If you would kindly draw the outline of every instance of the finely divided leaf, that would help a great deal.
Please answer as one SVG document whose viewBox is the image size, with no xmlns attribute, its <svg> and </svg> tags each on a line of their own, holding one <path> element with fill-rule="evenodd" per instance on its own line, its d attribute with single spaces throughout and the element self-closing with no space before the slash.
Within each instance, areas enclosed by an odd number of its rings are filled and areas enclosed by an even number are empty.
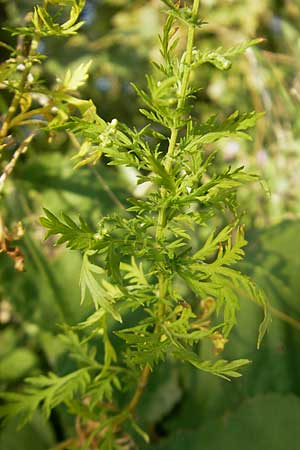
<svg viewBox="0 0 300 450">
<path fill-rule="evenodd" d="M 45 216 L 40 218 L 40 221 L 43 226 L 48 229 L 45 239 L 52 235 L 61 235 L 56 242 L 56 245 L 66 243 L 68 248 L 74 249 L 87 250 L 92 246 L 94 234 L 87 224 L 84 220 L 80 218 L 80 225 L 76 224 L 70 217 L 63 213 L 62 214 L 62 219 L 60 219 L 53 214 L 48 209 L 44 208 Z"/>
<path fill-rule="evenodd" d="M 87 290 L 88 290 L 93 300 L 96 310 L 100 307 L 112 315 L 117 321 L 122 322 L 122 319 L 119 313 L 113 305 L 115 302 L 117 297 L 120 296 L 120 291 L 106 280 L 104 280 L 105 272 L 102 268 L 91 263 L 88 258 L 88 254 L 84 254 L 83 259 L 80 277 L 81 297 L 81 303 L 85 299 Z M 92 274 L 99 274 L 98 279 Z"/>
<path fill-rule="evenodd" d="M 88 61 L 87 63 L 83 63 L 76 67 L 77 68 L 67 69 L 65 77 L 62 86 L 63 90 L 68 91 L 75 91 L 80 87 L 85 84 L 85 83 L 88 78 L 88 72 L 90 67 L 92 63 L 92 61 Z"/>
<path fill-rule="evenodd" d="M 20 428 L 33 417 L 32 416 L 39 405 L 42 405 L 42 409 L 46 417 L 48 418 L 52 409 L 61 403 L 67 403 L 74 398 L 75 394 L 84 392 L 90 382 L 90 376 L 87 368 L 83 368 L 61 377 L 59 377 L 53 373 L 49 373 L 47 377 L 42 375 L 35 377 L 31 377 L 26 380 L 28 384 L 22 393 L 1 393 L 0 397 L 8 403 L 0 407 L 0 416 L 13 417 L 20 416 Z"/>
</svg>

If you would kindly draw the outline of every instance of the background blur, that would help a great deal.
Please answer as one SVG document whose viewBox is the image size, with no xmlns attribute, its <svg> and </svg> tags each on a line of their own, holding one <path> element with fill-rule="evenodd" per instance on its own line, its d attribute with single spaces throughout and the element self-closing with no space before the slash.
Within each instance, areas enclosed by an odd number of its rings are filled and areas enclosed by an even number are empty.
<svg viewBox="0 0 300 450">
<path fill-rule="evenodd" d="M 272 324 L 260 351 L 256 351 L 256 334 L 262 311 L 246 301 L 241 309 L 237 326 L 224 353 L 224 358 L 250 358 L 253 362 L 240 379 L 229 383 L 198 372 L 193 368 L 172 365 L 161 367 L 152 378 L 138 410 L 139 419 L 153 439 L 152 450 L 241 450 L 267 450 L 299 450 L 300 434 L 300 101 L 300 0 L 201 0 L 202 16 L 208 23 L 197 36 L 199 48 L 227 47 L 254 37 L 263 37 L 266 41 L 258 47 L 249 49 L 244 57 L 237 59 L 229 72 L 219 72 L 208 65 L 197 72 L 196 84 L 201 86 L 196 113 L 201 121 L 217 111 L 221 118 L 237 109 L 265 111 L 265 116 L 260 120 L 250 143 L 227 139 L 220 143 L 217 164 L 243 165 L 261 175 L 268 185 L 269 195 L 260 184 L 247 185 L 240 193 L 249 243 L 243 268 L 265 289 L 275 310 Z M 63 374 L 69 369 L 65 350 L 57 337 L 61 322 L 72 324 L 87 316 L 88 306 L 80 306 L 78 285 L 81 256 L 62 247 L 53 248 L 51 241 L 43 242 L 44 231 L 38 221 L 43 205 L 56 213 L 62 211 L 81 216 L 94 223 L 116 206 L 107 190 L 107 184 L 121 203 L 126 203 L 126 196 L 137 195 L 134 172 L 98 163 L 94 169 L 87 167 L 74 171 L 71 159 L 76 150 L 66 134 L 58 133 L 49 143 L 47 135 L 41 132 L 12 174 L 0 199 L 1 217 L 9 228 L 20 220 L 26 231 L 19 245 L 25 255 L 25 272 L 15 272 L 12 261 L 5 254 L 0 254 L 0 384 L 3 389 L 15 390 L 21 386 L 23 377 L 51 370 Z M 83 14 L 85 23 L 80 33 L 61 44 L 56 38 L 48 39 L 41 49 L 48 57 L 39 76 L 50 84 L 72 66 L 93 59 L 89 80 L 81 92 L 82 98 L 92 98 L 103 118 L 108 121 L 114 118 L 140 127 L 145 119 L 138 113 L 139 104 L 130 82 L 145 86 L 144 74 L 152 70 L 151 63 L 159 55 L 158 38 L 164 20 L 160 0 L 88 0 Z M 31 424 L 18 433 L 14 432 L 17 423 L 11 423 L 1 431 L 2 450 L 46 450 L 72 431 L 73 420 L 58 407 L 47 424 L 38 413 Z M 25 15 L 37 2 L 29 0 L 0 0 L 2 26 L 20 26 Z M 0 89 L 0 113 L 6 112 L 9 99 Z M 1 30 L 0 40 L 15 46 L 15 41 L 6 30 Z M 1 60 L 7 57 L 6 49 L 0 48 Z M 203 354 L 211 350 L 203 347 Z"/>
</svg>

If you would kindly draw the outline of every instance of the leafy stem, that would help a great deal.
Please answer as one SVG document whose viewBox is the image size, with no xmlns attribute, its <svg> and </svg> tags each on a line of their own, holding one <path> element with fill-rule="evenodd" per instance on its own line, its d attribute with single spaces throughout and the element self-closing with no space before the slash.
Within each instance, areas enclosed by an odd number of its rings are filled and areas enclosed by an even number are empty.
<svg viewBox="0 0 300 450">
<path fill-rule="evenodd" d="M 134 87 L 147 108 L 139 110 L 150 122 L 143 129 L 131 128 L 114 118 L 109 123 L 98 115 L 96 105 L 90 100 L 81 100 L 72 94 L 87 80 L 90 63 L 81 64 L 73 71 L 68 69 L 64 78 L 52 92 L 47 91 L 47 108 L 55 107 L 56 111 L 48 127 L 52 131 L 65 129 L 77 150 L 77 168 L 88 164 L 93 165 L 104 155 L 109 165 L 133 168 L 139 175 L 139 183 L 150 182 L 152 188 L 149 195 L 127 200 L 131 203 L 127 210 L 100 217 L 97 227 L 92 227 L 82 218 L 77 222 L 65 213 L 60 218 L 46 209 L 40 223 L 48 230 L 47 236 L 58 235 L 57 243 L 82 252 L 83 258 L 80 277 L 81 299 L 93 301 L 96 310 L 87 319 L 64 333 L 62 339 L 81 368 L 63 376 L 50 375 L 30 378 L 23 392 L 14 397 L 9 393 L 3 397 L 8 403 L 7 415 L 23 414 L 25 422 L 41 404 L 46 416 L 60 403 L 66 404 L 72 414 L 80 417 L 78 438 L 81 447 L 81 430 L 86 438 L 86 448 L 119 449 L 119 441 L 126 437 L 124 422 L 131 422 L 132 428 L 147 440 L 133 417 L 154 366 L 171 358 L 188 363 L 200 370 L 228 380 L 240 376 L 239 370 L 250 362 L 246 359 L 226 360 L 218 358 L 203 360 L 198 350 L 198 344 L 203 340 L 209 341 L 218 352 L 222 351 L 232 329 L 236 325 L 240 299 L 237 290 L 241 290 L 263 307 L 265 315 L 259 331 L 258 346 L 269 323 L 268 305 L 264 295 L 249 278 L 233 266 L 244 257 L 244 228 L 239 222 L 237 188 L 258 178 L 240 168 L 220 167 L 212 163 L 216 151 L 207 155 L 205 146 L 229 137 L 251 139 L 247 131 L 255 125 L 260 115 L 253 112 L 241 114 L 237 111 L 220 121 L 215 114 L 202 123 L 192 118 L 191 71 L 202 64 L 209 63 L 219 70 L 228 70 L 231 65 L 230 58 L 255 44 L 257 39 L 230 49 L 201 50 L 194 47 L 196 27 L 202 23 L 198 18 L 200 0 L 193 0 L 191 8 L 169 0 L 162 0 L 168 7 L 168 16 L 161 39 L 162 63 L 154 66 L 161 72 L 158 80 L 155 74 L 147 76 L 147 91 Z M 85 0 L 73 0 L 71 11 L 71 20 L 62 25 L 54 24 L 50 14 L 43 8 L 36 8 L 33 23 L 40 32 L 55 35 L 74 34 L 80 23 L 74 26 Z M 186 51 L 178 57 L 175 50 L 178 41 L 173 23 L 177 19 L 187 27 Z M 124 408 L 119 409 L 114 397 L 128 385 L 129 376 L 137 381 Z M 10 126 L 34 120 L 34 114 L 26 108 L 18 116 L 8 115 Z M 226 225 L 214 220 L 220 211 L 231 211 L 236 220 Z M 113 202 L 123 211 L 123 206 L 99 175 L 98 179 Z M 212 221 L 218 228 L 210 231 L 205 238 L 200 228 Z M 101 340 L 101 355 L 91 344 L 99 336 Z M 119 327 L 110 328 L 106 318 L 113 318 Z M 152 126 L 158 124 L 168 131 L 166 136 Z M 120 347 L 115 349 L 112 334 L 116 335 Z M 128 373 L 116 371 L 116 365 L 123 367 Z M 101 368 L 98 363 L 99 356 L 104 364 Z M 95 376 L 94 368 L 101 369 Z M 76 115 L 66 114 L 76 110 Z M 198 240 L 193 238 L 199 231 Z M 46 24 L 46 31 L 40 28 Z"/>
<path fill-rule="evenodd" d="M 18 86 L 16 90 L 6 116 L 2 124 L 0 131 L 0 140 L 4 139 L 7 135 L 12 125 L 12 123 L 17 111 L 25 89 L 32 66 L 32 63 L 29 58 L 33 51 L 37 45 L 37 40 L 31 38 L 30 41 L 25 44 L 23 43 L 22 47 L 21 52 L 24 52 L 24 57 L 25 67 L 23 72 Z"/>
<path fill-rule="evenodd" d="M 142 372 L 136 389 L 132 398 L 127 407 L 127 411 L 130 413 L 134 412 L 135 409 L 138 403 L 147 384 L 149 376 L 150 376 L 150 368 L 147 364 L 147 366 L 145 366 Z"/>
<path fill-rule="evenodd" d="M 188 29 L 187 41 L 186 54 L 184 64 L 184 69 L 181 87 L 179 95 L 179 99 L 177 109 L 180 110 L 185 104 L 191 71 L 192 55 L 195 33 L 195 27 L 193 24 L 189 24 Z M 171 133 L 168 150 L 167 154 L 165 167 L 168 172 L 170 171 L 172 163 L 172 157 L 176 146 L 178 134 L 178 128 L 174 126 L 171 130 Z M 195 0 L 193 4 L 192 14 L 192 18 L 196 18 L 198 14 L 200 5 L 200 0 Z"/>
<path fill-rule="evenodd" d="M 186 53 L 184 63 L 184 68 L 180 92 L 179 93 L 179 98 L 177 106 L 177 110 L 181 110 L 184 106 L 186 99 L 191 71 L 192 55 L 195 33 L 195 25 L 191 23 L 188 26 Z M 173 127 L 169 130 L 171 131 L 165 163 L 165 168 L 168 174 L 171 171 L 173 155 L 176 147 L 178 134 L 178 127 Z M 158 223 L 156 236 L 157 240 L 161 235 L 166 223 L 166 217 L 167 211 L 164 206 L 159 210 Z M 165 282 L 162 273 L 159 278 L 159 294 L 161 299 L 164 297 L 166 289 Z M 192 18 L 196 18 L 198 15 L 200 4 L 200 0 L 194 0 L 192 11 Z M 160 316 L 162 316 L 164 311 L 164 305 L 162 304 Z M 166 190 L 163 186 L 162 191 L 163 195 L 166 195 Z"/>
<path fill-rule="evenodd" d="M 188 29 L 186 54 L 184 64 L 184 68 L 181 86 L 177 108 L 178 110 L 182 109 L 185 103 L 189 82 L 191 70 L 192 54 L 195 32 L 195 27 L 193 24 L 189 24 Z M 127 408 L 128 412 L 133 412 L 135 409 L 141 397 L 150 376 L 150 368 L 147 364 L 142 371 L 136 390 Z M 165 163 L 164 165 L 168 174 L 170 172 L 172 164 L 172 159 L 177 142 L 178 132 L 178 127 L 172 127 L 169 142 Z M 158 280 L 159 290 L 159 297 L 160 301 L 159 308 L 159 319 L 162 320 L 165 312 L 164 298 L 167 291 L 167 281 L 162 273 L 161 273 Z M 157 228 L 156 229 L 156 240 L 160 239 L 162 236 L 163 230 L 166 224 L 166 217 L 167 211 L 164 205 L 159 211 Z M 192 12 L 192 17 L 195 18 L 198 14 L 200 4 L 200 0 L 194 0 Z M 163 186 L 161 194 L 166 195 L 166 190 Z M 157 328 L 159 327 L 159 322 Z"/>
</svg>

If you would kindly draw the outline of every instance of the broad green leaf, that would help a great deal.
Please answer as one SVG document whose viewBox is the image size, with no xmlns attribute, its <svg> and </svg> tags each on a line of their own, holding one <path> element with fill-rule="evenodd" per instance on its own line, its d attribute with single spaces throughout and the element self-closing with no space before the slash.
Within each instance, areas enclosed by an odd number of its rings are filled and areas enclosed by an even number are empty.
<svg viewBox="0 0 300 450">
<path fill-rule="evenodd" d="M 21 430 L 15 431 L 18 427 L 18 419 L 16 418 L 9 420 L 5 427 L 1 429 L 1 445 L 3 449 L 8 450 L 43 450 L 51 448 L 55 445 L 55 434 L 51 423 L 45 419 L 38 410 L 34 415 L 32 421 Z"/>
<path fill-rule="evenodd" d="M 176 367 L 169 364 L 168 365 L 160 366 L 156 368 L 149 380 L 147 388 L 143 396 L 142 397 L 137 409 L 137 414 L 142 424 L 149 424 L 156 423 L 163 419 L 168 414 L 169 414 L 182 397 L 183 393 L 180 383 L 179 372 Z"/>
<path fill-rule="evenodd" d="M 20 379 L 26 375 L 32 368 L 38 365 L 38 356 L 29 349 L 25 347 L 23 348 L 19 347 L 1 359 L 0 366 L 1 364 L 0 377 L 0 381 L 5 383 L 15 381 Z"/>
<path fill-rule="evenodd" d="M 289 394 L 285 395 L 271 394 L 267 394 L 245 400 L 239 408 L 226 413 L 226 420 L 222 418 L 214 420 L 203 426 L 199 423 L 199 428 L 194 430 L 178 431 L 172 436 L 158 445 L 149 447 L 152 450 L 180 450 L 184 448 L 187 450 L 213 450 L 217 449 L 228 450 L 253 450 L 253 444 L 256 450 L 264 450 L 267 448 L 274 450 L 298 450 L 298 443 L 300 416 L 300 401 L 297 396 Z"/>
</svg>

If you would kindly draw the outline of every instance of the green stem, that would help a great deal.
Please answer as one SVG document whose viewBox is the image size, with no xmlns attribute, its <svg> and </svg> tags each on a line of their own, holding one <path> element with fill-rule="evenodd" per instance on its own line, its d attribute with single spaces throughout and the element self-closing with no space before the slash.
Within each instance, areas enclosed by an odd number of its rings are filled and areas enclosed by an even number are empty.
<svg viewBox="0 0 300 450">
<path fill-rule="evenodd" d="M 0 132 L 0 138 L 3 138 L 2 139 L 7 136 L 9 130 L 11 125 L 11 122 L 15 115 L 22 97 L 24 88 L 30 71 L 30 67 L 28 64 L 27 66 L 22 75 L 22 76 L 18 89 L 15 93 L 11 104 L 9 108 L 5 119 L 2 125 Z"/>
<path fill-rule="evenodd" d="M 269 306 L 271 313 L 275 316 L 281 320 L 286 322 L 299 331 L 300 331 L 300 322 L 297 320 L 288 315 L 281 311 L 271 306 Z"/>
<path fill-rule="evenodd" d="M 177 106 L 177 110 L 181 110 L 184 106 L 186 99 L 189 83 L 191 71 L 192 56 L 195 33 L 195 27 L 189 24 L 188 31 L 186 53 L 184 63 L 184 69 L 181 87 Z M 168 149 L 165 162 L 165 167 L 168 174 L 171 170 L 173 157 L 177 142 L 178 134 L 178 128 L 174 126 L 171 130 Z M 159 274 L 159 295 L 160 301 L 158 315 L 161 322 L 165 314 L 165 304 L 163 300 L 165 297 L 168 289 L 167 282 L 163 274 Z M 163 206 L 159 212 L 156 236 L 157 240 L 163 235 L 163 231 L 166 225 L 167 219 L 167 208 Z M 200 0 L 194 0 L 192 12 L 192 17 L 196 18 L 198 15 L 200 4 Z M 163 187 L 162 191 L 162 195 L 166 195 L 166 191 Z"/>
<path fill-rule="evenodd" d="M 127 412 L 132 413 L 135 409 L 145 388 L 147 384 L 150 373 L 150 368 L 147 364 L 147 366 L 145 366 L 142 372 L 135 392 L 130 402 L 127 407 Z"/>
<path fill-rule="evenodd" d="M 183 108 L 186 98 L 190 78 L 193 46 L 195 33 L 195 28 L 193 25 L 189 25 L 188 31 L 186 55 L 184 63 L 184 69 L 177 109 Z M 145 366 L 142 372 L 135 392 L 127 408 L 128 412 L 132 413 L 135 409 L 138 403 L 146 385 L 150 374 L 150 370 L 149 366 Z M 168 173 L 170 172 L 172 165 L 172 159 L 176 147 L 178 134 L 178 128 L 174 127 L 171 130 L 168 149 L 165 161 L 165 167 Z M 164 315 L 165 307 L 163 300 L 165 298 L 167 290 L 167 281 L 162 273 L 159 276 L 159 294 L 160 304 L 159 317 L 162 321 Z M 156 230 L 156 240 L 159 240 L 162 236 L 163 231 L 166 225 L 166 214 L 167 212 L 165 207 L 160 209 L 158 216 L 158 222 Z M 197 18 L 200 4 L 200 0 L 194 0 L 192 12 L 193 18 Z M 165 196 L 166 191 L 164 188 L 162 191 Z M 160 325 L 158 323 L 157 329 Z"/>
<path fill-rule="evenodd" d="M 195 33 L 195 26 L 189 25 L 188 35 L 187 40 L 187 44 L 186 57 L 184 62 L 184 66 L 185 64 L 183 78 L 181 89 L 180 98 L 178 104 L 178 109 L 183 107 L 185 102 L 185 98 L 187 93 L 191 71 L 192 55 L 194 41 Z M 192 12 L 192 17 L 195 19 L 198 15 L 200 4 L 200 0 L 194 0 Z"/>
<path fill-rule="evenodd" d="M 191 71 L 192 56 L 195 33 L 195 27 L 189 24 L 188 31 L 186 53 L 184 64 L 184 69 L 181 87 L 178 101 L 177 110 L 181 110 L 184 106 L 188 89 Z M 168 148 L 166 156 L 165 165 L 166 171 L 170 172 L 172 165 L 172 161 L 177 142 L 178 132 L 178 128 L 174 127 L 169 131 L 171 131 Z M 162 207 L 159 212 L 158 219 L 158 224 L 156 232 L 156 237 L 157 239 L 161 238 L 166 222 L 166 216 L 167 212 L 165 207 Z M 196 18 L 198 15 L 200 4 L 200 0 L 194 0 L 192 11 L 192 17 Z M 165 281 L 160 278 L 159 281 L 159 290 L 160 296 L 165 293 L 166 289 L 165 285 Z M 166 191 L 163 187 L 162 193 L 165 195 Z"/>
<path fill-rule="evenodd" d="M 190 25 L 188 29 L 187 43 L 186 54 L 184 64 L 184 69 L 182 81 L 177 108 L 178 111 L 184 106 L 188 89 L 191 71 L 192 55 L 195 33 L 195 26 Z M 168 151 L 167 151 L 165 167 L 168 172 L 170 171 L 172 163 L 172 158 L 176 146 L 178 133 L 178 128 L 171 128 L 171 135 L 170 137 Z M 195 0 L 193 5 L 192 14 L 193 18 L 197 17 L 200 5 L 200 0 Z"/>
<path fill-rule="evenodd" d="M 6 116 L 2 124 L 0 131 L 0 139 L 1 141 L 7 136 L 9 131 L 12 126 L 13 119 L 15 117 L 21 101 L 30 71 L 32 67 L 32 62 L 27 60 L 31 55 L 36 48 L 38 43 L 34 38 L 26 47 L 26 53 L 24 56 L 25 69 L 24 70 L 19 84 L 14 95 Z M 6 147 L 4 146 L 2 149 Z"/>
<path fill-rule="evenodd" d="M 15 127 L 15 126 L 23 123 L 27 123 L 28 118 L 29 118 L 36 115 L 42 115 L 46 117 L 49 115 L 50 108 L 47 104 L 47 106 L 33 109 L 24 113 L 21 113 L 14 117 L 10 120 L 10 127 Z"/>
<path fill-rule="evenodd" d="M 184 69 L 181 87 L 178 101 L 177 110 L 182 109 L 185 103 L 190 78 L 191 70 L 192 57 L 193 47 L 195 35 L 195 27 L 189 24 L 188 31 L 186 53 L 184 64 Z M 172 165 L 172 160 L 176 146 L 177 142 L 178 132 L 178 128 L 174 127 L 169 131 L 171 131 L 167 153 L 166 155 L 165 166 L 167 172 L 170 172 Z M 156 238 L 161 237 L 162 233 L 162 229 L 165 227 L 166 219 L 166 209 L 162 208 L 159 212 L 158 221 L 157 234 Z M 194 0 L 192 11 L 192 17 L 196 18 L 198 15 L 200 4 L 200 0 Z M 162 190 L 165 192 L 165 189 Z"/>
</svg>

